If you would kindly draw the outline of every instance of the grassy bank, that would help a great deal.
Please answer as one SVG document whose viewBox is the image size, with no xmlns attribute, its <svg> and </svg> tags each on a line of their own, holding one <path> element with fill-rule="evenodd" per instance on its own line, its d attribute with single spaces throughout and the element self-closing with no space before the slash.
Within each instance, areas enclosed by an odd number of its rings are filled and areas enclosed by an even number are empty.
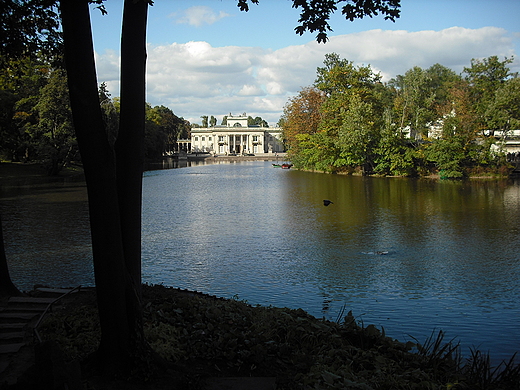
<svg viewBox="0 0 520 390">
<path fill-rule="evenodd" d="M 63 169 L 58 176 L 52 177 L 47 176 L 45 169 L 38 163 L 24 163 L 2 162 L 0 160 L 0 180 L 5 184 L 9 184 L 22 179 L 29 179 L 37 181 L 40 180 L 49 180 L 56 178 L 78 177 L 83 175 L 83 169 L 79 166 L 70 166 Z"/>
<path fill-rule="evenodd" d="M 472 359 L 464 360 L 459 357 L 458 346 L 444 340 L 442 332 L 421 343 L 403 343 L 385 336 L 384 332 L 371 325 L 361 327 L 349 311 L 337 323 L 315 318 L 301 310 L 254 306 L 241 301 L 221 299 L 201 294 L 158 286 L 144 286 L 145 334 L 153 349 L 172 364 L 174 371 L 168 388 L 158 384 L 157 379 L 165 374 L 149 372 L 136 373 L 138 378 L 145 378 L 147 385 L 139 388 L 155 389 L 170 388 L 173 380 L 179 389 L 202 388 L 207 377 L 265 376 L 276 377 L 278 389 L 519 389 L 520 367 L 511 365 L 495 372 L 489 367 L 485 356 L 475 352 Z M 68 361 L 82 361 L 96 349 L 100 335 L 94 296 L 87 300 L 72 302 L 47 318 L 40 332 L 46 340 L 57 340 Z M 99 389 L 86 377 L 87 389 Z"/>
</svg>

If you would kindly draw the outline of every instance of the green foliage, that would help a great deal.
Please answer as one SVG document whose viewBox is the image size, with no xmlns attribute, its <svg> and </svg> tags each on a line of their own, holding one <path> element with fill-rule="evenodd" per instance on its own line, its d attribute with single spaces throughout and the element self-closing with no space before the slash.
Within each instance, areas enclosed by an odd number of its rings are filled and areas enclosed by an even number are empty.
<svg viewBox="0 0 520 390">
<path fill-rule="evenodd" d="M 31 136 L 37 140 L 35 142 L 39 157 L 50 176 L 57 175 L 63 167 L 70 163 L 70 161 L 77 157 L 78 151 L 72 120 L 66 75 L 63 70 L 57 69 L 52 72 L 49 78 L 48 84 L 42 88 L 39 100 L 35 107 L 39 117 L 39 121 L 37 126 L 32 127 Z"/>
<path fill-rule="evenodd" d="M 427 125 L 435 119 L 434 103 L 435 101 L 435 91 L 431 87 L 432 79 L 428 72 L 416 66 L 405 73 L 404 77 L 398 77 L 398 81 L 394 84 L 399 87 L 400 99 L 396 101 L 400 103 L 400 128 L 410 127 L 410 133 L 413 138 L 425 138 L 428 136 Z"/>
<path fill-rule="evenodd" d="M 3 154 L 6 158 L 7 156 L 12 160 L 16 159 L 16 149 L 17 149 L 19 134 L 14 123 L 13 116 L 15 104 L 17 99 L 14 93 L 6 90 L 0 90 L 0 154 Z"/>
<path fill-rule="evenodd" d="M 463 141 L 460 137 L 455 136 L 448 139 L 442 139 L 438 140 L 427 147 L 426 152 L 427 159 L 432 162 L 436 163 L 441 178 L 462 178 L 464 175 L 463 170 L 466 157 Z"/>
<path fill-rule="evenodd" d="M 257 117 L 253 118 L 250 116 L 248 116 L 248 126 L 254 126 L 269 127 L 267 121 L 263 120 L 261 117 Z"/>
<path fill-rule="evenodd" d="M 0 89 L 2 93 L 2 117 L 0 125 L 0 153 L 6 158 L 12 161 L 30 160 L 37 157 L 33 142 L 27 130 L 37 124 L 38 118 L 35 107 L 40 97 L 40 90 L 49 82 L 49 65 L 40 60 L 28 58 L 22 58 L 9 61 L 9 67 L 0 70 Z"/>
<path fill-rule="evenodd" d="M 364 172 L 370 171 L 373 164 L 373 153 L 375 146 L 378 142 L 379 135 L 377 130 L 373 121 L 375 118 L 371 104 L 361 100 L 360 95 L 351 95 L 349 100 L 348 107 L 342 114 L 342 123 L 339 129 L 338 140 L 338 146 L 340 150 L 340 156 L 348 167 L 364 166 Z"/>
<path fill-rule="evenodd" d="M 314 84 L 317 88 L 329 95 L 333 93 L 341 93 L 356 94 L 364 98 L 368 96 L 376 83 L 380 81 L 381 76 L 374 74 L 369 66 L 364 66 L 354 67 L 353 62 L 340 58 L 337 53 L 325 54 L 324 65 L 326 66 L 317 68 L 317 77 Z"/>
<path fill-rule="evenodd" d="M 112 100 L 110 94 L 107 88 L 105 83 L 102 83 L 99 88 L 99 97 L 102 114 L 105 127 L 110 145 L 114 146 L 117 136 L 119 128 L 119 101 Z"/>
<path fill-rule="evenodd" d="M 372 17 L 380 14 L 384 15 L 385 20 L 389 20 L 393 21 L 400 16 L 400 0 L 385 0 L 371 1 L 355 0 L 323 1 L 297 0 L 293 0 L 293 7 L 301 10 L 300 18 L 297 22 L 302 23 L 294 29 L 299 35 L 303 35 L 306 31 L 313 32 L 318 31 L 316 40 L 323 43 L 327 41 L 327 33 L 331 28 L 328 22 L 331 16 L 337 9 L 337 5 L 343 3 L 347 3 L 341 8 L 343 17 L 350 21 L 367 16 Z M 247 0 L 240 0 L 239 3 L 247 3 Z"/>
<path fill-rule="evenodd" d="M 336 172 L 340 166 L 345 165 L 343 160 L 339 158 L 340 151 L 332 138 L 328 136 L 323 132 L 319 132 L 314 134 L 301 134 L 296 136 L 298 147 L 290 150 L 289 155 L 295 167 L 302 169 L 315 170 L 326 172 Z"/>
<path fill-rule="evenodd" d="M 175 115 L 172 110 L 164 106 L 158 106 L 152 107 L 147 103 L 146 110 L 145 137 L 145 157 L 151 159 L 161 158 L 164 152 L 172 150 L 177 139 L 183 139 L 187 138 L 190 130 L 190 124 L 182 118 Z"/>
<path fill-rule="evenodd" d="M 382 175 L 401 176 L 413 176 L 415 169 L 413 155 L 415 150 L 407 141 L 402 133 L 389 123 L 381 132 L 378 144 L 375 149 L 375 155 L 374 159 L 375 167 L 374 172 Z"/>
<path fill-rule="evenodd" d="M 64 71 L 59 68 L 53 70 L 49 64 L 39 59 L 22 58 L 10 61 L 10 67 L 0 70 L 0 153 L 3 158 L 14 161 L 41 161 L 50 175 L 56 175 L 73 160 L 80 162 L 71 115 L 68 94 L 68 87 Z M 188 122 L 178 117 L 168 107 L 160 106 L 153 107 L 146 105 L 146 137 L 145 141 L 146 157 L 151 159 L 161 158 L 164 152 L 172 149 L 177 139 L 188 137 L 190 127 Z M 115 144 L 119 127 L 119 98 L 112 98 L 104 82 L 99 86 L 99 99 L 108 139 L 111 145 Z"/>
<path fill-rule="evenodd" d="M 508 80 L 496 90 L 492 103 L 487 108 L 485 114 L 491 129 L 503 129 L 505 130 L 520 129 L 520 78 L 513 78 Z"/>
<path fill-rule="evenodd" d="M 501 62 L 497 56 L 492 56 L 482 60 L 472 59 L 470 68 L 463 68 L 466 75 L 466 80 L 471 84 L 472 99 L 481 124 L 482 128 L 487 129 L 493 129 L 494 121 L 494 113 L 488 109 L 493 103 L 497 92 L 506 82 L 509 78 L 519 76 L 510 72 L 508 65 L 513 62 L 513 58 L 506 58 Z"/>
<path fill-rule="evenodd" d="M 507 66 L 513 59 L 501 61 L 494 57 L 481 61 L 472 60 L 472 67 L 464 69 L 468 76 L 464 79 L 446 67 L 436 64 L 425 70 L 415 67 L 383 85 L 378 74 L 374 74 L 369 66 L 357 66 L 334 53 L 325 55 L 324 66 L 318 68 L 314 88 L 324 93 L 322 100 L 312 105 L 313 111 L 320 113 L 309 120 L 309 93 L 314 89 L 305 88 L 287 104 L 281 121 L 289 148 L 289 156 L 297 168 L 333 172 L 359 172 L 398 176 L 439 173 L 442 178 L 463 178 L 473 169 L 499 172 L 505 161 L 502 154 L 492 153 L 493 138 L 485 138 L 482 130 L 489 129 L 509 130 L 520 127 L 520 84 L 516 75 L 511 74 Z"/>
<path fill-rule="evenodd" d="M 62 46 L 62 40 L 60 28 L 60 20 L 58 15 L 57 2 L 54 0 L 3 0 L 0 9 L 0 68 L 4 68 L 9 60 L 20 58 L 34 57 L 41 53 L 50 58 L 61 54 Z"/>
</svg>

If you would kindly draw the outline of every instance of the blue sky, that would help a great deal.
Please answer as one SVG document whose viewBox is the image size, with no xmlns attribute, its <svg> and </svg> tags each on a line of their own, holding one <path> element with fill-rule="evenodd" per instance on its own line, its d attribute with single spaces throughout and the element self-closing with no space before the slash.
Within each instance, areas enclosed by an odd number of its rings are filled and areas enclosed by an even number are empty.
<svg viewBox="0 0 520 390">
<path fill-rule="evenodd" d="M 513 70 L 520 71 L 520 18 L 520 0 L 402 0 L 401 18 L 394 23 L 378 17 L 348 22 L 338 13 L 331 20 L 330 42 L 318 45 L 314 40 L 314 34 L 307 33 L 302 36 L 295 34 L 299 12 L 291 7 L 292 0 L 261 0 L 259 5 L 251 5 L 249 13 L 241 12 L 236 6 L 236 0 L 156 0 L 149 10 L 147 38 L 148 44 L 147 101 L 154 105 L 169 106 L 175 114 L 199 124 L 201 115 L 214 115 L 219 121 L 224 114 L 245 112 L 253 117 L 260 116 L 275 126 L 288 99 L 314 82 L 317 67 L 322 65 L 325 54 L 334 52 L 357 65 L 370 65 L 387 80 L 415 66 L 428 67 L 438 62 L 460 73 L 472 58 L 483 58 L 498 54 L 500 58 L 515 56 Z M 98 10 L 92 9 L 92 24 L 97 61 L 99 82 L 105 81 L 113 96 L 119 96 L 118 74 L 122 0 L 108 0 L 105 5 L 109 15 L 102 16 Z"/>
</svg>

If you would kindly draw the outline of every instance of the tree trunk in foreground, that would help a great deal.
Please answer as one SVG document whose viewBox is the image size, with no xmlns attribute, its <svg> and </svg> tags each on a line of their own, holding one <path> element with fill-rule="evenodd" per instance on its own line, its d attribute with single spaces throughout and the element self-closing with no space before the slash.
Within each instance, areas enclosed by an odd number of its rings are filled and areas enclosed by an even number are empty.
<svg viewBox="0 0 520 390">
<path fill-rule="evenodd" d="M 119 133 L 115 145 L 116 157 L 117 181 L 125 263 L 140 297 L 141 281 L 141 232 L 142 210 L 142 180 L 144 156 L 145 106 L 146 42 L 146 31 L 148 4 L 146 0 L 137 1 L 125 0 L 122 27 L 121 58 L 121 87 L 120 96 L 121 100 Z"/>
<path fill-rule="evenodd" d="M 97 297 L 102 337 L 96 357 L 98 365 L 103 374 L 110 376 L 124 374 L 133 368 L 136 356 L 144 340 L 141 321 L 142 313 L 136 288 L 125 265 L 117 183 L 115 153 L 108 140 L 103 121 L 99 101 L 89 11 L 87 0 L 62 0 L 60 4 L 65 46 L 65 56 L 74 126 L 85 172 L 89 202 L 89 210 Z"/>
</svg>

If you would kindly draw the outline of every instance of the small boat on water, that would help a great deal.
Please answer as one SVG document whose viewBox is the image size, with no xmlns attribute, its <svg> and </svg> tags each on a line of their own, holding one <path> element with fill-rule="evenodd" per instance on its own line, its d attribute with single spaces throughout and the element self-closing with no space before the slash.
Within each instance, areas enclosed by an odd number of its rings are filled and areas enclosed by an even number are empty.
<svg viewBox="0 0 520 390">
<path fill-rule="evenodd" d="M 282 164 L 281 168 L 284 169 L 289 169 L 293 166 L 291 165 L 293 164 L 286 163 Z"/>
<path fill-rule="evenodd" d="M 279 168 L 283 166 L 281 164 L 277 164 L 273 163 L 272 166 L 276 168 Z"/>
</svg>

